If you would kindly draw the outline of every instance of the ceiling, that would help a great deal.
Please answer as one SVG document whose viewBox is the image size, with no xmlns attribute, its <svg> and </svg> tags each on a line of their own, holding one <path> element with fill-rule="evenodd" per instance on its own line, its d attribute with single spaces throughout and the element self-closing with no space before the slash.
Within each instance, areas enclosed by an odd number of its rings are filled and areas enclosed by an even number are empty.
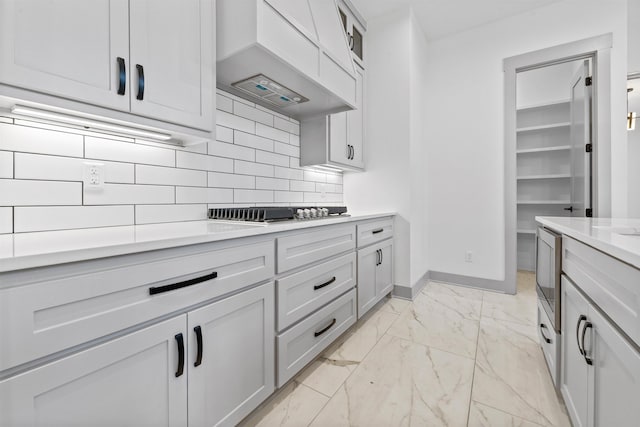
<svg viewBox="0 0 640 427">
<path fill-rule="evenodd" d="M 562 1 L 563 0 L 350 0 L 364 16 L 367 21 L 386 14 L 400 7 L 411 5 L 418 20 L 427 38 L 433 40 L 441 38 L 497 20 L 516 15 L 544 6 Z"/>
</svg>

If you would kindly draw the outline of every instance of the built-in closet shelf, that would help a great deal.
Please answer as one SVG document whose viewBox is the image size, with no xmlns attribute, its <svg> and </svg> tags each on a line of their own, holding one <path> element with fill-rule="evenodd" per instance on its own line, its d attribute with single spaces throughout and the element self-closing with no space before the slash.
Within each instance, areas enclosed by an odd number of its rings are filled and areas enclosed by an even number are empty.
<svg viewBox="0 0 640 427">
<path fill-rule="evenodd" d="M 532 109 L 544 108 L 553 106 L 557 106 L 563 104 L 568 104 L 570 103 L 570 99 L 561 99 L 563 100 L 551 101 L 553 102 L 548 102 L 537 104 L 522 106 L 517 108 L 517 111 L 534 110 Z"/>
<path fill-rule="evenodd" d="M 517 155 L 518 154 L 523 154 L 538 153 L 547 152 L 562 151 L 566 151 L 571 149 L 571 145 L 563 145 L 561 146 L 556 146 L 537 148 L 516 150 Z"/>
<path fill-rule="evenodd" d="M 518 201 L 517 204 L 520 205 L 570 205 L 572 201 L 566 200 L 530 200 L 532 201 L 527 200 L 525 201 Z"/>
<path fill-rule="evenodd" d="M 545 174 L 541 175 L 537 175 L 521 176 L 517 177 L 517 180 L 533 180 L 554 179 L 566 179 L 571 178 L 571 174 Z"/>
<path fill-rule="evenodd" d="M 534 229 L 517 229 L 517 233 L 523 235 L 536 235 L 536 230 Z"/>
<path fill-rule="evenodd" d="M 570 122 L 559 122 L 557 123 L 553 123 L 544 125 L 519 128 L 517 130 L 518 133 L 531 132 L 545 130 L 568 127 L 570 126 Z"/>
</svg>

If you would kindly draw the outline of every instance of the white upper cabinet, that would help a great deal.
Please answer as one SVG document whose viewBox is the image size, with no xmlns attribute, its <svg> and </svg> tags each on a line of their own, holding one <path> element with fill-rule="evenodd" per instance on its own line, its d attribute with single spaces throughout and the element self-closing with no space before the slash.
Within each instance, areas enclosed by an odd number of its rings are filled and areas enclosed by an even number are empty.
<svg viewBox="0 0 640 427">
<path fill-rule="evenodd" d="M 93 1 L 75 0 L 42 1 L 28 0 L 2 0 L 0 4 L 0 83 L 121 110 L 129 110 L 129 97 L 124 94 L 118 94 L 119 87 L 124 86 L 128 94 L 129 38 L 128 0 L 97 0 Z M 125 68 L 124 85 L 120 85 L 120 72 L 119 61 Z"/>
<path fill-rule="evenodd" d="M 28 90 L 24 97 L 29 101 L 108 118 L 155 126 L 144 119 L 150 119 L 198 130 L 211 131 L 214 127 L 213 110 L 215 71 L 215 0 L 97 0 L 93 1 L 73 0 L 28 1 L 4 0 L 0 4 L 0 84 Z M 53 95 L 57 98 L 38 97 L 32 93 Z M 77 101 L 71 105 L 60 99 Z M 97 111 L 94 106 L 105 108 Z"/>
<path fill-rule="evenodd" d="M 212 50 L 214 46 L 211 21 L 212 17 L 212 5 L 210 1 L 194 0 L 132 0 L 130 4 L 130 58 L 132 82 L 130 94 L 131 100 L 131 111 L 136 114 L 178 123 L 201 129 L 209 129 L 214 125 L 211 121 L 213 76 L 212 71 Z"/>
</svg>

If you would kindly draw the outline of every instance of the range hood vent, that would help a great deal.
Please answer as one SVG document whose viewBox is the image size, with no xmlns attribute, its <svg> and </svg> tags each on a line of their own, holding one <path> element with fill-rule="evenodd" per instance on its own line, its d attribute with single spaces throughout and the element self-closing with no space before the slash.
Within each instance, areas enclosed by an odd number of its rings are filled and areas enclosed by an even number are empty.
<svg viewBox="0 0 640 427">
<path fill-rule="evenodd" d="M 276 107 L 283 108 L 310 101 L 307 98 L 289 89 L 283 85 L 261 74 L 233 83 L 232 86 L 249 95 L 255 97 Z"/>
<path fill-rule="evenodd" d="M 351 54 L 335 0 L 218 0 L 216 13 L 217 25 L 217 86 L 221 89 L 299 120 L 304 118 L 330 114 L 354 109 L 356 105 L 356 77 Z"/>
</svg>

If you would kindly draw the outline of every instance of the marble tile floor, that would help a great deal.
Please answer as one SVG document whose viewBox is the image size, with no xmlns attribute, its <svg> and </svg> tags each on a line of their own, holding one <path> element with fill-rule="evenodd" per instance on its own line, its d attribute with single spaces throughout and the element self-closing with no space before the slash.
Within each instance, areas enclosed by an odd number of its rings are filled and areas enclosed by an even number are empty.
<svg viewBox="0 0 640 427">
<path fill-rule="evenodd" d="M 351 426 L 374 427 L 412 426 L 527 427 L 552 426 L 570 426 L 564 405 L 556 395 L 539 346 L 536 325 L 536 304 L 535 281 L 532 273 L 518 272 L 518 293 L 514 296 L 430 282 L 415 300 L 385 299 L 333 344 L 317 359 L 243 421 L 242 426 L 330 427 Z"/>
</svg>

